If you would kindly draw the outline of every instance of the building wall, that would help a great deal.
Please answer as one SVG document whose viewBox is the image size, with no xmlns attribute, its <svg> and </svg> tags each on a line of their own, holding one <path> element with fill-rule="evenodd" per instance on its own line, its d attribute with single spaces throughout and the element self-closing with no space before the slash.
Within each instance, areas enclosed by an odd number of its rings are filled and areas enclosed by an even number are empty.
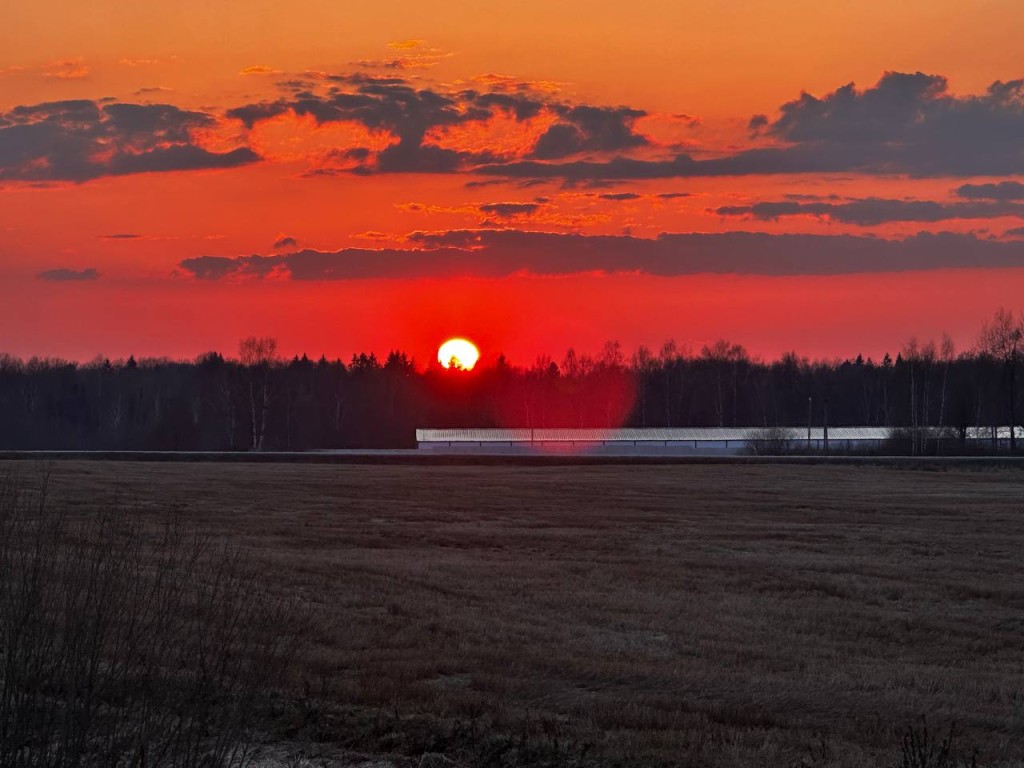
<svg viewBox="0 0 1024 768">
<path fill-rule="evenodd" d="M 419 450 L 441 453 L 480 453 L 522 455 L 533 454 L 586 453 L 594 455 L 666 455 L 695 456 L 736 455 L 753 453 L 751 442 L 742 440 L 716 441 L 707 440 L 703 441 L 660 441 L 606 442 L 602 443 L 561 441 L 553 442 L 538 441 L 533 443 L 523 442 L 418 442 Z M 881 442 L 876 440 L 829 440 L 829 448 L 836 451 L 869 450 L 877 448 Z M 819 453 L 824 451 L 823 440 L 810 440 L 810 451 Z M 793 451 L 803 451 L 808 449 L 808 440 L 800 440 L 793 443 Z"/>
</svg>

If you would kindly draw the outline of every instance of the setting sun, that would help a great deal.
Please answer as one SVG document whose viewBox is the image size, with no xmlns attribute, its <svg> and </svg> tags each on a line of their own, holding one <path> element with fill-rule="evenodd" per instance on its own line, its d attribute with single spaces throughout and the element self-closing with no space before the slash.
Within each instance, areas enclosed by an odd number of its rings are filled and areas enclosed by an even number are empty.
<svg viewBox="0 0 1024 768">
<path fill-rule="evenodd" d="M 478 361 L 480 354 L 478 348 L 471 342 L 462 338 L 453 338 L 443 343 L 438 350 L 438 360 L 443 367 L 465 370 L 471 370 Z"/>
</svg>

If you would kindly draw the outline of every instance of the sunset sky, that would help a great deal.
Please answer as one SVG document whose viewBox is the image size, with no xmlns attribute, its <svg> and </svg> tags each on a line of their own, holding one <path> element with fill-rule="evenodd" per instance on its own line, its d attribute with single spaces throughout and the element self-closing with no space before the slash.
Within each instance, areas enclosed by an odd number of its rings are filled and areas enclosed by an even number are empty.
<svg viewBox="0 0 1024 768">
<path fill-rule="evenodd" d="M 1020 44 L 1024 7 L 1018 0 L 865 0 L 857 4 L 800 0 L 702 0 L 341 3 L 337 0 L 181 2 L 170 4 L 37 0 L 6 4 L 0 14 L 0 352 L 89 360 L 97 355 L 190 358 L 211 349 L 233 354 L 244 335 L 274 335 L 283 353 L 348 358 L 353 352 L 404 349 L 424 364 L 450 335 L 472 338 L 488 361 L 503 352 L 516 364 L 618 340 L 627 351 L 673 339 L 685 350 L 725 337 L 768 359 L 791 349 L 812 357 L 876 356 L 946 332 L 965 350 L 997 307 L 1024 308 L 1024 86 Z"/>
</svg>

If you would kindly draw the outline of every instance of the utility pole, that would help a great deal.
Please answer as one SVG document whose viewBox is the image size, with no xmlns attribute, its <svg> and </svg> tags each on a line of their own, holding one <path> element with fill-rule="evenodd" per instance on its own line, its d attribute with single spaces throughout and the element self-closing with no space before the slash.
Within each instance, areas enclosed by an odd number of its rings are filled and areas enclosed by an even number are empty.
<svg viewBox="0 0 1024 768">
<path fill-rule="evenodd" d="M 809 454 L 811 452 L 812 436 L 812 397 L 808 395 L 808 409 L 807 432 L 807 450 Z"/>
</svg>

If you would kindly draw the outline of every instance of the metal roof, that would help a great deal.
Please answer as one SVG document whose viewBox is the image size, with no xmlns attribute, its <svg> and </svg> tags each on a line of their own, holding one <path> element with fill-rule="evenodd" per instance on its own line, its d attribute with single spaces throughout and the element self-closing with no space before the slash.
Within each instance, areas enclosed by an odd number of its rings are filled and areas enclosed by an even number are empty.
<svg viewBox="0 0 1024 768">
<path fill-rule="evenodd" d="M 992 439 L 993 434 L 993 430 L 996 430 L 996 438 L 1002 440 L 1008 440 L 1010 436 L 1010 429 L 1007 425 L 997 427 L 970 427 L 966 429 L 968 439 L 979 439 L 981 440 Z M 1024 426 L 1018 426 L 1014 428 L 1015 436 L 1019 439 L 1024 439 Z"/>
<path fill-rule="evenodd" d="M 416 429 L 416 442 L 474 442 L 585 442 L 589 443 L 612 442 L 671 442 L 742 441 L 764 439 L 776 439 L 776 430 L 756 427 L 740 428 L 663 428 L 579 429 Z M 893 429 L 886 427 L 829 427 L 829 440 L 886 440 L 892 435 Z M 789 440 L 807 440 L 807 428 L 783 428 L 779 430 Z M 823 428 L 817 427 L 811 430 L 811 440 L 823 440 Z"/>
</svg>

